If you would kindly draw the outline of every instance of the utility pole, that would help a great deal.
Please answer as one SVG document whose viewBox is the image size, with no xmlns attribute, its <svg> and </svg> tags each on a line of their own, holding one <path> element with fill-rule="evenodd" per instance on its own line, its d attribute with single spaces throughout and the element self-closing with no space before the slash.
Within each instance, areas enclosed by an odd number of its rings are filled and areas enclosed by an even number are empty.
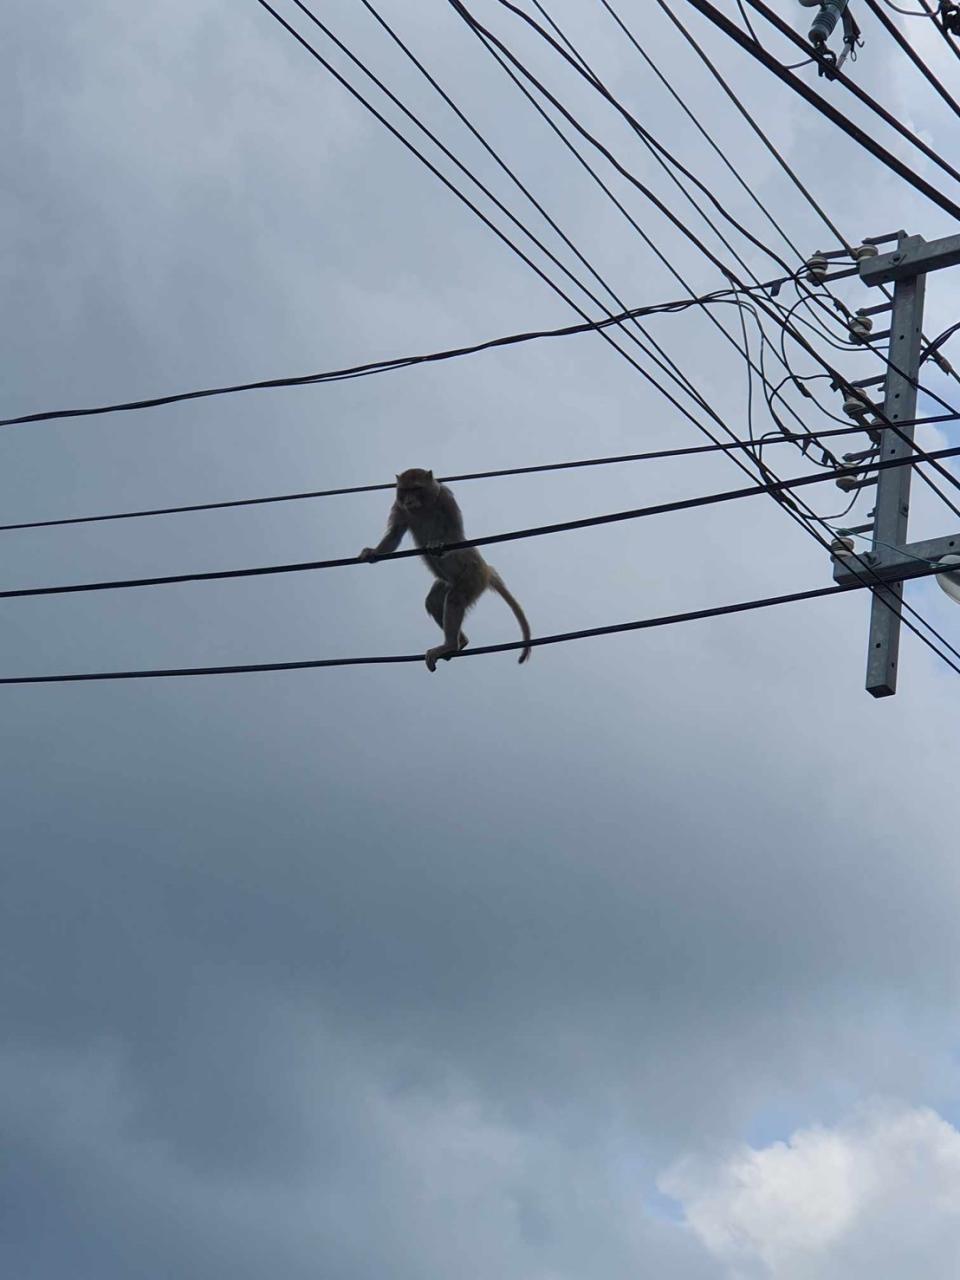
<svg viewBox="0 0 960 1280">
<path fill-rule="evenodd" d="M 840 538 L 833 547 L 835 581 L 840 584 L 859 582 L 873 585 L 865 688 L 876 698 L 896 694 L 904 579 L 927 573 L 931 564 L 960 550 L 960 533 L 910 544 L 907 537 L 912 466 L 904 466 L 878 471 L 872 551 L 856 555 L 851 540 Z M 898 232 L 896 250 L 883 254 L 858 253 L 860 281 L 869 286 L 893 284 L 893 302 L 863 310 L 862 316 L 891 309 L 887 370 L 884 383 L 883 419 L 870 425 L 871 434 L 879 433 L 879 457 L 886 461 L 912 454 L 921 352 L 923 306 L 927 273 L 960 263 L 960 234 L 928 242 L 921 237 Z"/>
</svg>

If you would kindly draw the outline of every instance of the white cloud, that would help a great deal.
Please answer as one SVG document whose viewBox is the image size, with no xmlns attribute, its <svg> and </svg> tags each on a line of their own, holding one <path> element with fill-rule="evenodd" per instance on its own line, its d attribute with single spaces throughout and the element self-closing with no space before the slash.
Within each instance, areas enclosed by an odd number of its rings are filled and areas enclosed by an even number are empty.
<svg viewBox="0 0 960 1280">
<path fill-rule="evenodd" d="M 923 1275 L 926 1280 L 955 1277 L 960 1256 L 960 1132 L 931 1109 L 873 1105 L 833 1128 L 816 1126 L 796 1131 L 789 1140 L 760 1149 L 745 1147 L 719 1163 L 687 1157 L 660 1176 L 659 1188 L 683 1204 L 687 1224 L 705 1248 L 736 1277 L 774 1277 L 778 1280 L 830 1280 L 863 1275 L 875 1280 L 900 1280 L 907 1274 Z"/>
</svg>

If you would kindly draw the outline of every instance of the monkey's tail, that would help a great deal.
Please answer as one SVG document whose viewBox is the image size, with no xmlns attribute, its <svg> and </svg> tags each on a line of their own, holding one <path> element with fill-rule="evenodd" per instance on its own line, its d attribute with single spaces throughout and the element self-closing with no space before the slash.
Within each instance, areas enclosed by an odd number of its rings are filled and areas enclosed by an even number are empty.
<svg viewBox="0 0 960 1280">
<path fill-rule="evenodd" d="M 507 604 L 515 616 L 520 626 L 525 644 L 519 658 L 519 663 L 524 663 L 530 657 L 531 651 L 530 643 L 531 639 L 531 630 L 527 619 L 522 608 L 519 603 L 507 588 L 497 572 L 491 568 L 489 585 Z"/>
</svg>

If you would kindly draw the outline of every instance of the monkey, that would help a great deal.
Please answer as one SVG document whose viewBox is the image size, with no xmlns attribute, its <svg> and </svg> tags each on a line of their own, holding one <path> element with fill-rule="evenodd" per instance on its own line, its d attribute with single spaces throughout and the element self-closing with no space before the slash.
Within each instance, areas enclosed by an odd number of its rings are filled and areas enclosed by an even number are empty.
<svg viewBox="0 0 960 1280">
<path fill-rule="evenodd" d="M 421 552 L 421 557 L 436 580 L 426 598 L 426 610 L 444 632 L 444 643 L 427 650 L 425 659 L 428 670 L 434 673 L 438 659 L 448 660 L 467 646 L 469 640 L 461 628 L 465 615 L 487 588 L 496 591 L 508 605 L 518 621 L 525 642 L 518 661 L 522 664 L 530 657 L 531 631 L 525 614 L 498 574 L 473 547 L 441 553 L 430 549 L 465 540 L 462 512 L 451 490 L 435 479 L 432 471 L 413 467 L 396 476 L 396 496 L 388 518 L 387 530 L 376 548 L 365 547 L 358 557 L 361 561 L 370 562 L 397 549 L 408 530 Z"/>
</svg>

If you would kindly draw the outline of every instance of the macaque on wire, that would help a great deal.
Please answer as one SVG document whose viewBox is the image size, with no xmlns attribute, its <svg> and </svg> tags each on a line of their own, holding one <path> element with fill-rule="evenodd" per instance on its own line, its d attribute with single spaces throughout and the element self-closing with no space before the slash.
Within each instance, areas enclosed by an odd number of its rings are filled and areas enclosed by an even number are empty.
<svg viewBox="0 0 960 1280">
<path fill-rule="evenodd" d="M 525 614 L 498 574 L 473 547 L 439 553 L 431 549 L 465 540 L 462 515 L 452 492 L 434 478 L 432 471 L 413 468 L 397 476 L 396 497 L 390 512 L 386 533 L 375 548 L 364 548 L 358 559 L 370 562 L 396 550 L 405 534 L 410 532 L 427 566 L 437 579 L 426 598 L 426 610 L 444 632 L 444 643 L 426 651 L 426 665 L 432 673 L 438 660 L 451 658 L 467 646 L 468 640 L 462 629 L 465 614 L 487 588 L 501 596 L 513 612 L 520 626 L 525 644 L 518 659 L 521 664 L 529 658 L 531 633 Z"/>
</svg>

